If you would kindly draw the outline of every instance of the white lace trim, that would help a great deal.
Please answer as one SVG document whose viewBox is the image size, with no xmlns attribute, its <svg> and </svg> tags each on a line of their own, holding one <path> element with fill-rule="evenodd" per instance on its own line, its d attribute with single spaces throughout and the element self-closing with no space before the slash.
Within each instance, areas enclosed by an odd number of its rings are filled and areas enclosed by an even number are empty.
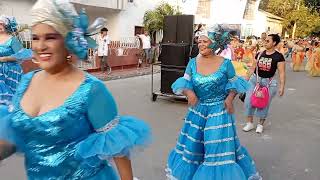
<svg viewBox="0 0 320 180">
<path fill-rule="evenodd" d="M 6 77 L 6 79 L 14 82 L 18 84 L 20 82 L 18 80 L 8 77 Z"/>
<path fill-rule="evenodd" d="M 225 102 L 223 101 L 216 101 L 218 102 L 206 103 L 200 103 L 200 105 L 209 106 L 214 106 L 219 104 L 223 104 Z"/>
<path fill-rule="evenodd" d="M 234 123 L 226 123 L 228 124 L 224 124 L 216 126 L 211 126 L 204 129 L 205 131 L 209 130 L 213 130 L 225 128 L 230 127 L 236 124 Z"/>
<path fill-rule="evenodd" d="M 203 143 L 203 141 L 199 140 L 196 139 L 188 135 L 188 134 L 181 131 L 181 133 L 180 134 L 186 137 L 190 140 L 197 143 Z"/>
<path fill-rule="evenodd" d="M 19 75 L 23 74 L 21 73 L 23 72 L 13 70 L 10 70 L 8 71 Z"/>
<path fill-rule="evenodd" d="M 116 116 L 116 117 L 104 126 L 101 128 L 95 129 L 96 132 L 105 132 L 109 131 L 119 124 L 120 118 L 120 116 Z"/>
<path fill-rule="evenodd" d="M 203 165 L 210 166 L 217 166 L 229 164 L 233 164 L 236 162 L 232 160 L 228 160 L 226 161 L 212 162 L 204 162 Z"/>
<path fill-rule="evenodd" d="M 191 108 L 189 108 L 189 112 L 190 111 L 199 116 L 207 120 L 208 119 L 213 117 L 220 116 L 226 113 L 226 110 L 224 110 L 218 113 L 214 113 L 210 114 L 207 116 L 206 116 L 195 110 Z"/>
<path fill-rule="evenodd" d="M 172 173 L 172 171 L 169 167 L 168 169 L 168 164 L 166 169 L 165 169 L 167 180 L 179 180 L 173 176 Z"/>
<path fill-rule="evenodd" d="M 262 178 L 259 174 L 259 172 L 257 172 L 257 173 L 249 177 L 248 180 L 262 180 Z"/>
<path fill-rule="evenodd" d="M 208 119 L 212 117 L 220 116 L 226 113 L 228 111 L 225 110 L 219 113 L 210 114 L 207 116 L 207 120 Z"/>
<path fill-rule="evenodd" d="M 180 147 L 186 148 L 186 145 L 180 144 L 182 143 L 177 142 L 177 145 L 182 146 Z"/>
<path fill-rule="evenodd" d="M 241 150 L 242 146 L 240 145 L 236 151 L 237 152 L 239 152 Z"/>
<path fill-rule="evenodd" d="M 8 96 L 12 97 L 13 95 L 14 94 L 6 93 L 1 93 L 0 96 Z"/>
<path fill-rule="evenodd" d="M 201 153 L 197 153 L 191 152 L 185 149 L 182 151 L 176 148 L 175 149 L 176 153 L 180 154 L 184 154 L 184 153 L 194 156 L 202 156 L 205 154 Z"/>
<path fill-rule="evenodd" d="M 220 157 L 226 156 L 235 155 L 235 152 L 225 152 L 225 153 L 211 154 L 209 154 L 205 155 L 205 158 L 209 158 Z"/>
<path fill-rule="evenodd" d="M 7 100 L 0 100 L 0 104 L 2 104 L 9 105 L 11 102 Z"/>
<path fill-rule="evenodd" d="M 191 76 L 189 74 L 185 73 L 183 77 L 185 80 L 190 81 L 191 80 Z"/>
<path fill-rule="evenodd" d="M 200 130 L 203 131 L 203 127 L 197 126 L 199 125 L 194 124 L 189 120 L 185 119 L 185 123 L 190 125 L 192 127 Z"/>
<path fill-rule="evenodd" d="M 234 125 L 236 124 L 234 123 L 229 123 L 215 126 L 211 126 L 204 128 L 197 125 L 193 123 L 192 122 L 192 121 L 185 119 L 185 123 L 190 125 L 192 127 L 198 129 L 202 131 L 213 130 L 224 128 L 233 126 Z"/>
<path fill-rule="evenodd" d="M 236 138 L 233 137 L 229 137 L 231 138 L 226 138 L 222 139 L 214 140 L 204 142 L 205 146 L 207 144 L 212 144 L 226 142 L 232 141 Z"/>
<path fill-rule="evenodd" d="M 201 161 L 196 161 L 190 160 L 183 156 L 182 159 L 184 161 L 190 164 L 194 164 L 199 165 L 203 162 Z"/>
<path fill-rule="evenodd" d="M 232 82 L 238 79 L 238 76 L 234 76 L 233 78 L 227 80 L 230 82 Z"/>
<path fill-rule="evenodd" d="M 236 158 L 239 160 L 243 159 L 245 156 L 244 154 L 240 155 Z"/>
<path fill-rule="evenodd" d="M 220 157 L 226 156 L 235 155 L 235 152 L 227 152 L 223 153 L 211 154 L 207 154 L 203 157 L 205 158 L 209 158 Z M 201 153 L 197 153 L 191 152 L 185 149 L 183 151 L 179 150 L 176 147 L 175 149 L 176 153 L 180 154 L 184 154 L 184 153 L 194 156 L 202 156 L 205 154 Z"/>
<path fill-rule="evenodd" d="M 11 103 L 8 107 L 8 112 L 10 112 L 10 113 L 14 111 L 14 107 Z"/>
</svg>

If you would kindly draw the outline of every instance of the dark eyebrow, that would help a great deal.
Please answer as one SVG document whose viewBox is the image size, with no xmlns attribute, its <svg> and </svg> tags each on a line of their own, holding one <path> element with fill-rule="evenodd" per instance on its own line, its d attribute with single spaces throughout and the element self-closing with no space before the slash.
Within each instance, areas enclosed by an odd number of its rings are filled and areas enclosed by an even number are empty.
<svg viewBox="0 0 320 180">
<path fill-rule="evenodd" d="M 60 34 L 58 33 L 48 33 L 46 34 L 41 35 L 43 36 L 60 36 Z M 32 36 L 39 36 L 36 34 L 32 34 Z"/>
</svg>

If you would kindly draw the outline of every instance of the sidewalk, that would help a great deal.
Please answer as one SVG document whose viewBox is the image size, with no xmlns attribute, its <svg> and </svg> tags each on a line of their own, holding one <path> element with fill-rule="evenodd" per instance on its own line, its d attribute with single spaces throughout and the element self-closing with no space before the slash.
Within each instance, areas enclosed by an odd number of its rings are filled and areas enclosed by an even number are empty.
<svg viewBox="0 0 320 180">
<path fill-rule="evenodd" d="M 133 77 L 147 75 L 151 74 L 151 65 L 148 67 L 132 68 L 116 70 L 112 70 L 111 74 L 103 73 L 99 71 L 100 72 L 91 72 L 89 73 L 95 76 L 101 80 L 106 81 L 120 79 L 128 78 Z M 159 73 L 160 71 L 160 67 L 158 66 L 154 66 L 154 72 L 152 73 Z"/>
</svg>

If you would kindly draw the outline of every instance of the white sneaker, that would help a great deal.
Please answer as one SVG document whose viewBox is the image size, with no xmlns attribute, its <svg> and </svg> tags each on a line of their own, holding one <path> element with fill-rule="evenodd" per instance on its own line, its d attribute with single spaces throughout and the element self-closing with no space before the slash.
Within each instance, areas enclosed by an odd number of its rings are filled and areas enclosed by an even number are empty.
<svg viewBox="0 0 320 180">
<path fill-rule="evenodd" d="M 259 124 L 258 124 L 256 129 L 256 133 L 260 133 L 260 135 L 263 131 L 263 125 Z"/>
<path fill-rule="evenodd" d="M 250 122 L 246 123 L 246 124 L 243 129 L 243 131 L 248 132 L 252 130 L 253 128 L 254 130 L 254 124 Z"/>
</svg>

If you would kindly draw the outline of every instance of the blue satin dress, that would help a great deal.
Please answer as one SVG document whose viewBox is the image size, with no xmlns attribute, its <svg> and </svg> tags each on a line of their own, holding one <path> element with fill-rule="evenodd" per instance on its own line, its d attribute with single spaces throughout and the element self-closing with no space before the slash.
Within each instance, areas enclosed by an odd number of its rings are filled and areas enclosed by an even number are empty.
<svg viewBox="0 0 320 180">
<path fill-rule="evenodd" d="M 5 43 L 1 44 L 0 45 L 0 57 L 6 57 L 10 56 L 16 58 L 16 61 L 12 62 L 0 62 L 0 105 L 9 105 L 14 94 L 16 90 L 18 84 L 21 78 L 21 76 L 23 72 L 21 67 L 20 64 L 24 59 L 31 59 L 32 57 L 32 51 L 30 50 L 24 49 L 21 44 L 16 37 L 10 37 Z"/>
<path fill-rule="evenodd" d="M 193 107 L 189 107 L 184 123 L 175 147 L 169 155 L 167 163 L 167 177 L 171 180 L 260 180 L 261 178 L 257 171 L 253 161 L 244 147 L 240 145 L 239 137 L 237 136 L 234 115 L 228 113 L 224 107 L 224 102 L 230 90 L 236 91 L 241 94 L 247 91 L 248 84 L 245 80 L 235 75 L 235 70 L 230 60 L 225 59 L 217 71 L 209 75 L 203 75 L 197 72 L 196 63 L 196 59 L 191 59 L 187 67 L 184 77 L 179 78 L 172 86 L 173 91 L 177 94 L 181 94 L 184 89 L 188 89 L 194 91 L 198 98 L 198 104 Z"/>
<path fill-rule="evenodd" d="M 24 154 L 26 171 L 29 180 L 73 180 L 77 179 L 90 180 L 118 180 L 119 177 L 110 163 L 113 157 L 125 156 L 129 158 L 135 148 L 144 146 L 149 143 L 151 135 L 150 127 L 142 121 L 130 116 L 119 116 L 115 102 L 112 96 L 101 81 L 90 75 L 86 74 L 85 80 L 73 94 L 60 106 L 36 117 L 32 117 L 24 112 L 20 105 L 20 101 L 29 85 L 32 78 L 37 71 L 24 75 L 17 90 L 16 95 L 8 109 L 9 113 L 6 113 L 6 106 L 1 106 L 0 114 L 8 114 L 0 122 L 0 139 L 16 144 L 17 150 Z"/>
</svg>

